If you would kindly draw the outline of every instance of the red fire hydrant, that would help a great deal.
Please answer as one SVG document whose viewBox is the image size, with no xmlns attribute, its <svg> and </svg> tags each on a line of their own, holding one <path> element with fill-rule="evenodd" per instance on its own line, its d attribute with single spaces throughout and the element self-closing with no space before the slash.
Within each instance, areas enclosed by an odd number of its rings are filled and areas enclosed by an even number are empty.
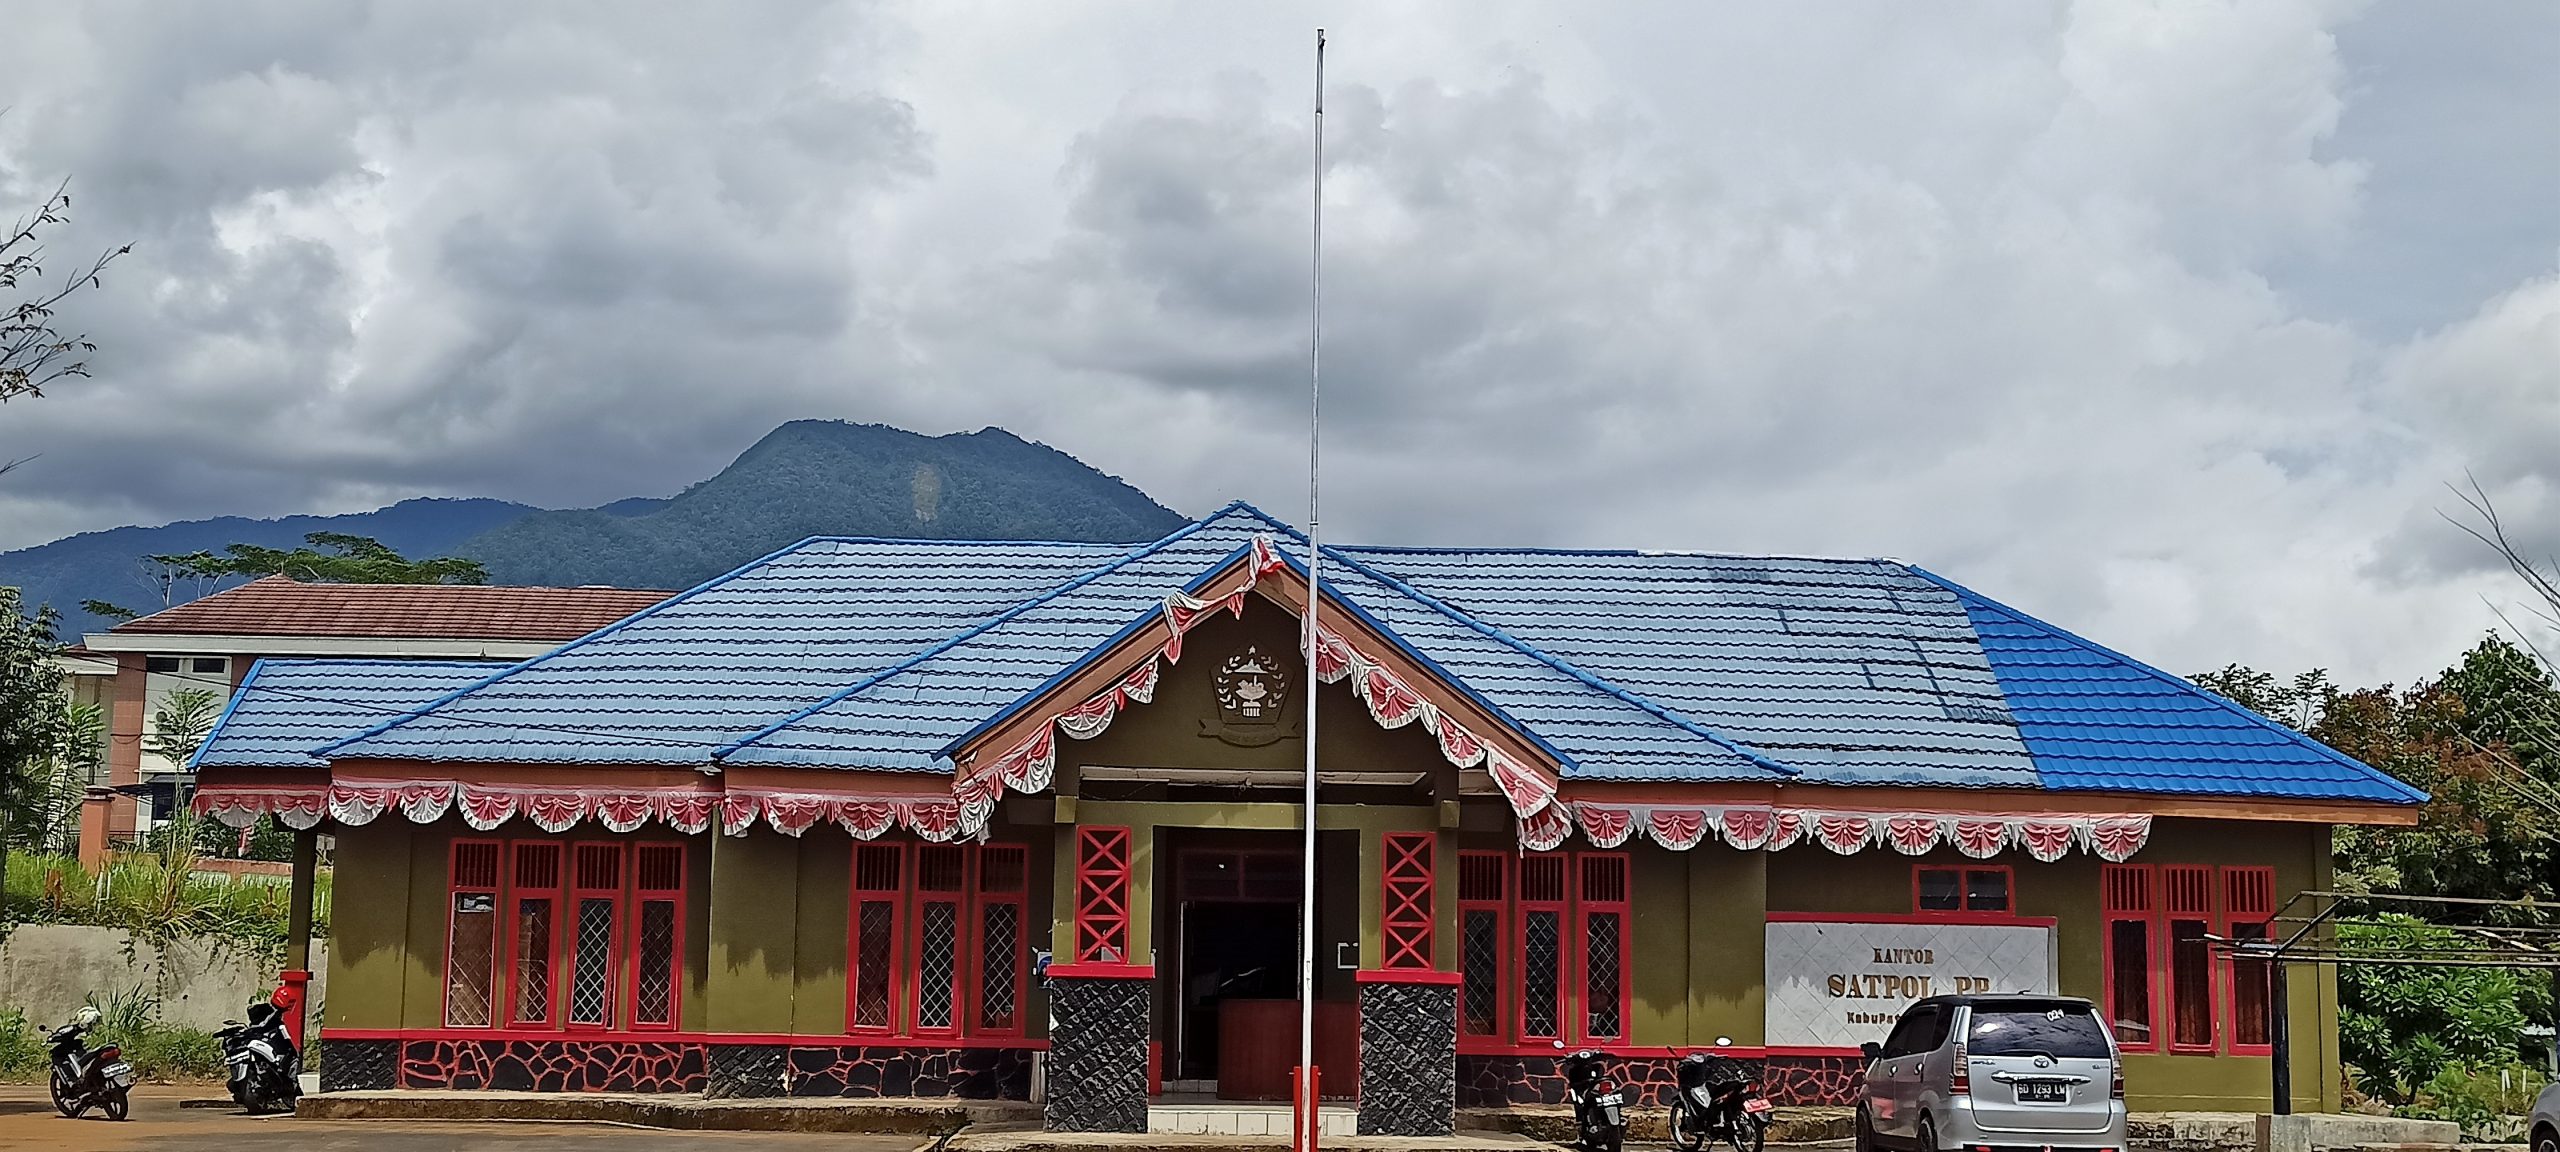
<svg viewBox="0 0 2560 1152">
<path fill-rule="evenodd" d="M 311 975 L 308 970 L 283 970 L 280 975 L 281 985 L 270 998 L 270 1002 L 283 1015 L 283 1025 L 296 1050 L 305 1054 L 306 1063 L 308 1058 L 305 1036 L 306 1024 L 304 1010 L 306 991 Z"/>
</svg>

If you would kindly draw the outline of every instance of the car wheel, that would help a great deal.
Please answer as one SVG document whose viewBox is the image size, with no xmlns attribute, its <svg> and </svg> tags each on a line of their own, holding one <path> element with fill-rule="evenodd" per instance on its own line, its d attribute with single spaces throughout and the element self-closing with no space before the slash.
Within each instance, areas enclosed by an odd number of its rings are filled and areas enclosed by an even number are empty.
<svg viewBox="0 0 2560 1152">
<path fill-rule="evenodd" d="M 1920 1119 L 1917 1129 L 1917 1142 L 1920 1152 L 1940 1152 L 1932 1120 L 1925 1115 Z"/>
<path fill-rule="evenodd" d="M 2560 1133 L 2546 1127 L 2536 1129 L 2532 1136 L 2531 1147 L 2532 1152 L 2560 1152 Z"/>
<path fill-rule="evenodd" d="M 1853 1138 L 1854 1152 L 1879 1152 L 1875 1133 L 1872 1126 L 1868 1110 L 1863 1104 L 1855 1109 L 1853 1120 Z"/>
</svg>

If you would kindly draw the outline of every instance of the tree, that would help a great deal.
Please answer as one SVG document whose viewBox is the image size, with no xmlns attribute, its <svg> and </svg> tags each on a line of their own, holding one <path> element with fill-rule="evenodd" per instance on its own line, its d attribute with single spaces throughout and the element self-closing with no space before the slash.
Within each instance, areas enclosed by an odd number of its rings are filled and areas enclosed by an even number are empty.
<svg viewBox="0 0 2560 1152">
<path fill-rule="evenodd" d="M 153 732 L 143 743 L 144 750 L 166 758 L 182 769 L 209 735 L 225 703 L 226 696 L 203 688 L 188 687 L 171 690 L 152 714 Z"/>
<path fill-rule="evenodd" d="M 63 745 L 67 714 L 62 675 L 52 662 L 58 650 L 49 608 L 26 615 L 17 588 L 0 587 L 0 869 L 4 869 L 7 847 L 36 837 L 45 824 L 41 790 Z"/>
<path fill-rule="evenodd" d="M 228 545 L 221 554 L 205 551 L 144 557 L 141 574 L 144 584 L 157 593 L 163 607 L 207 594 L 229 580 L 281 575 L 305 582 L 336 583 L 486 585 L 487 572 L 479 562 L 454 556 L 412 560 L 374 538 L 331 532 L 316 532 L 305 535 L 306 546 L 286 551 L 242 542 Z M 127 621 L 142 613 L 104 600 L 83 600 L 82 608 L 93 614 Z M 181 597 L 178 590 L 192 583 L 194 596 Z"/>
<path fill-rule="evenodd" d="M 2547 992 L 2510 969 L 2483 967 L 2428 967 L 2409 965 L 2372 965 L 2341 968 L 2340 1046 L 2342 1059 L 2359 1070 L 2364 1087 L 2401 1104 L 2448 1067 L 2502 1067 L 2516 1062 L 2517 1043 L 2530 1014 L 2548 1014 Z M 2457 933 L 2408 916 L 2394 914 L 2338 928 L 2343 943 L 2358 949 L 2443 950 L 2463 947 Z"/>
<path fill-rule="evenodd" d="M 9 299 L 0 302 L 0 403 L 20 395 L 41 396 L 43 388 L 56 380 L 89 375 L 86 355 L 97 347 L 83 334 L 61 332 L 55 325 L 57 308 L 79 288 L 100 286 L 102 272 L 111 261 L 130 252 L 130 244 L 104 253 L 77 274 L 50 288 L 35 285 L 44 276 L 42 231 L 68 222 L 71 199 L 66 181 L 31 214 L 20 218 L 5 236 L 0 236 L 0 292 Z"/>
</svg>

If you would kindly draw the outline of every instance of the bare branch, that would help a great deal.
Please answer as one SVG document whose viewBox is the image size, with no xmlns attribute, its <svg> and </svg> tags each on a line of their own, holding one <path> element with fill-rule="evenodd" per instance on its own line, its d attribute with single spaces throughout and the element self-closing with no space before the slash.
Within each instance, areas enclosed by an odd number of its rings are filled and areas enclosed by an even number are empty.
<svg viewBox="0 0 2560 1152">
<path fill-rule="evenodd" d="M 83 333 L 65 333 L 55 326 L 56 313 L 62 302 L 80 289 L 100 287 L 106 265 L 131 251 L 130 244 L 104 252 L 75 275 L 13 304 L 0 304 L 0 403 L 18 395 L 41 396 L 46 385 L 65 378 L 89 376 L 87 356 L 97 345 Z M 45 250 L 38 236 L 43 229 L 68 222 L 71 201 L 66 180 L 28 216 L 21 217 L 0 240 L 0 292 L 13 292 L 43 277 Z"/>
</svg>

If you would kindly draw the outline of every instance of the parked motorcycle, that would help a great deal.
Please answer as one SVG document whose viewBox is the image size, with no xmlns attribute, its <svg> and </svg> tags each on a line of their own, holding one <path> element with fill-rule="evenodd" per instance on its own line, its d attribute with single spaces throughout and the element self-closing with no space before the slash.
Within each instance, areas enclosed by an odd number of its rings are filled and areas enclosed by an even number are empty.
<svg viewBox="0 0 2560 1152">
<path fill-rule="evenodd" d="M 232 1020 L 214 1034 L 223 1051 L 228 1071 L 229 1092 L 236 1103 L 249 1115 L 292 1110 L 301 1092 L 299 1052 L 284 1027 L 284 1012 L 268 1001 L 251 1001 L 246 1024 Z"/>
<path fill-rule="evenodd" d="M 1585 1049 L 1567 1057 L 1562 1066 L 1567 1088 L 1566 1096 L 1576 1121 L 1578 1152 L 1620 1152 L 1626 1127 L 1623 1095 L 1618 1085 L 1605 1075 L 1601 1054 Z"/>
<path fill-rule="evenodd" d="M 1677 1087 L 1669 1120 L 1672 1147 L 1680 1152 L 1698 1152 L 1712 1139 L 1724 1139 L 1735 1152 L 1762 1152 L 1771 1102 L 1757 1091 L 1757 1084 L 1744 1064 L 1720 1054 L 1692 1051 L 1676 1068 Z"/>
<path fill-rule="evenodd" d="M 51 1098 L 58 1111 L 65 1117 L 76 1118 L 97 1105 L 110 1120 L 121 1121 L 127 1118 L 129 1107 L 128 1093 L 136 1078 L 133 1068 L 122 1059 L 120 1048 L 112 1044 L 91 1051 L 84 1037 L 103 1020 L 96 1007 L 82 1007 L 72 1021 L 50 1032 L 47 1040 L 51 1065 Z"/>
</svg>

